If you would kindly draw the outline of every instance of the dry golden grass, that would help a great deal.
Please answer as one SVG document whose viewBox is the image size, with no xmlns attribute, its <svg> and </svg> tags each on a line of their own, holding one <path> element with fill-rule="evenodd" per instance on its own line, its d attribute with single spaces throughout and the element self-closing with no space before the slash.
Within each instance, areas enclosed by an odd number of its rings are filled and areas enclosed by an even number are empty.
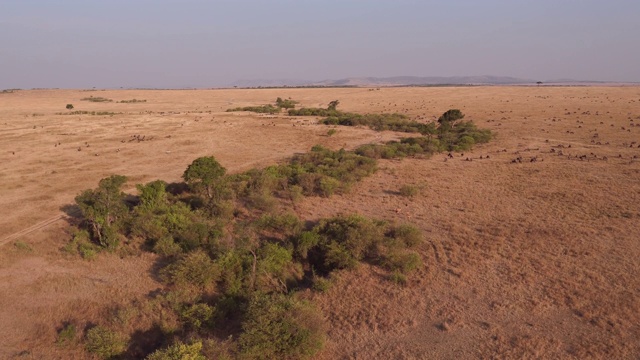
<svg viewBox="0 0 640 360">
<path fill-rule="evenodd" d="M 468 118 L 498 134 L 494 141 L 445 162 L 445 155 L 426 160 L 381 161 L 381 170 L 354 187 L 350 194 L 328 198 L 307 198 L 298 205 L 299 215 L 311 220 L 341 212 L 355 212 L 392 221 L 416 223 L 425 233 L 426 243 L 422 249 L 425 267 L 410 277 L 408 287 L 392 286 L 377 269 L 363 266 L 353 273 L 342 273 L 328 292 L 315 297 L 327 316 L 329 340 L 320 358 L 469 358 L 596 358 L 635 359 L 640 357 L 640 243 L 640 132 L 640 87 L 477 87 L 469 88 L 319 89 L 159 91 L 24 91 L 0 95 L 0 240 L 42 221 L 61 215 L 60 207 L 73 202 L 73 197 L 85 188 L 95 187 L 100 178 L 115 173 L 131 176 L 130 185 L 158 178 L 175 182 L 194 157 L 211 154 L 232 171 L 270 164 L 319 143 L 336 149 L 396 138 L 397 134 L 342 127 L 329 138 L 326 127 L 283 116 L 275 118 L 243 113 L 223 113 L 226 108 L 267 103 L 279 96 L 300 100 L 302 106 L 322 106 L 339 98 L 342 110 L 358 112 L 400 112 L 431 121 L 449 108 L 460 108 Z M 0 248 L 0 357 L 11 358 L 26 350 L 34 357 L 60 358 L 84 356 L 80 348 L 60 348 L 55 346 L 55 328 L 68 318 L 96 319 L 104 308 L 139 298 L 160 286 L 149 274 L 154 256 L 101 256 L 93 263 L 65 257 L 58 250 L 68 240 L 64 222 L 56 222 L 19 239 L 32 248 L 31 252 L 12 245 L 15 238 Z M 58 115 L 71 102 L 77 109 L 122 112 L 115 116 Z M 129 104 L 80 102 L 87 94 L 117 100 L 137 98 L 148 102 Z M 424 186 L 416 197 L 399 196 L 397 190 L 405 184 Z M 129 141 L 132 135 L 143 135 L 151 141 Z"/>
</svg>

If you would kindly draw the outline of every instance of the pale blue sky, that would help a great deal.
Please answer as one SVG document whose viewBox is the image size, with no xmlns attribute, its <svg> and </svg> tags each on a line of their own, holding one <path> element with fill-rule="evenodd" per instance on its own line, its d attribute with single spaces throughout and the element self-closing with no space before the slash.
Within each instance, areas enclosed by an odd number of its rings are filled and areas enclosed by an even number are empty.
<svg viewBox="0 0 640 360">
<path fill-rule="evenodd" d="M 98 87 L 205 87 L 226 85 L 240 79 L 296 79 L 319 80 L 348 77 L 413 75 L 418 76 L 490 75 L 511 76 L 539 80 L 564 79 L 640 82 L 640 0 L 453 0 L 449 1 L 413 0 L 223 0 L 219 1 L 189 0 L 0 0 L 0 88 L 60 87 L 65 88 Z"/>
</svg>

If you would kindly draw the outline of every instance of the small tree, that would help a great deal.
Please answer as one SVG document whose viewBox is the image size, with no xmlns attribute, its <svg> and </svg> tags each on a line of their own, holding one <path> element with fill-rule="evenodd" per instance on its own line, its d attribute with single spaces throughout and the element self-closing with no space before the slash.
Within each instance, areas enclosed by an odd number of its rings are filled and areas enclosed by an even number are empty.
<svg viewBox="0 0 640 360">
<path fill-rule="evenodd" d="M 219 192 L 215 190 L 220 187 L 223 177 L 227 170 L 212 156 L 210 157 L 201 157 L 195 160 L 188 166 L 183 175 L 183 178 L 193 191 L 206 195 L 209 200 L 213 200 Z"/>
<path fill-rule="evenodd" d="M 455 121 L 463 119 L 465 115 L 459 110 L 457 109 L 450 109 L 440 116 L 439 120 L 438 118 L 438 123 L 442 124 L 446 122 L 449 123 L 455 122 Z"/>
<path fill-rule="evenodd" d="M 98 188 L 93 190 L 86 190 L 75 198 L 75 200 L 89 226 L 93 237 L 101 247 L 112 248 L 116 246 L 118 241 L 117 230 L 118 223 L 125 218 L 128 213 L 128 208 L 124 201 L 125 194 L 121 190 L 122 185 L 126 182 L 127 177 L 118 175 L 114 175 L 100 180 Z"/>
<path fill-rule="evenodd" d="M 66 107 L 66 109 L 71 110 L 74 108 L 73 104 L 67 104 Z"/>
<path fill-rule="evenodd" d="M 340 102 L 339 100 L 333 100 L 335 101 L 331 101 L 328 105 L 328 110 L 336 110 L 336 109 Z"/>
</svg>

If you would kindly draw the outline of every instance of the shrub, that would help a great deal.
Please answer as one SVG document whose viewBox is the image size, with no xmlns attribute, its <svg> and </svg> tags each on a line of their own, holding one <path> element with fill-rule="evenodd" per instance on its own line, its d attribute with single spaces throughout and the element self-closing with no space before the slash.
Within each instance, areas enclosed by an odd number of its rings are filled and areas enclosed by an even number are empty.
<svg viewBox="0 0 640 360">
<path fill-rule="evenodd" d="M 73 104 L 67 104 L 66 107 L 66 109 L 71 110 L 74 108 Z"/>
<path fill-rule="evenodd" d="M 400 195 L 401 195 L 405 197 L 414 197 L 419 193 L 419 189 L 417 186 L 413 185 L 403 185 L 399 190 Z"/>
<path fill-rule="evenodd" d="M 15 241 L 13 245 L 17 250 L 25 252 L 32 252 L 33 250 L 29 244 L 23 241 Z"/>
<path fill-rule="evenodd" d="M 184 307 L 180 313 L 181 319 L 191 327 L 195 329 L 199 329 L 204 326 L 211 326 L 215 313 L 215 307 L 209 305 L 204 303 L 198 303 L 188 306 Z"/>
<path fill-rule="evenodd" d="M 331 129 L 327 131 L 327 136 L 331 137 L 332 136 L 337 133 L 337 130 L 335 129 Z"/>
<path fill-rule="evenodd" d="M 283 100 L 282 98 L 278 97 L 276 100 L 276 105 L 278 108 L 291 109 L 295 108 L 295 106 L 298 102 L 291 99 L 287 99 Z"/>
<path fill-rule="evenodd" d="M 302 228 L 302 224 L 296 215 L 289 213 L 279 215 L 273 214 L 266 214 L 259 218 L 255 223 L 256 227 L 260 230 L 272 232 L 279 235 L 286 236 L 291 236 L 299 232 Z"/>
<path fill-rule="evenodd" d="M 403 274 L 407 274 L 415 270 L 421 265 L 421 261 L 419 256 L 417 253 L 404 251 L 400 250 L 392 250 L 387 253 L 384 258 L 382 262 L 383 266 L 388 270 L 395 272 L 399 272 Z"/>
<path fill-rule="evenodd" d="M 320 276 L 313 276 L 312 279 L 312 289 L 318 292 L 326 292 L 330 289 L 332 285 L 331 280 Z"/>
<path fill-rule="evenodd" d="M 76 327 L 74 324 L 70 323 L 66 323 L 63 327 L 58 333 L 56 341 L 56 344 L 61 345 L 65 345 L 70 343 L 74 341 L 76 336 Z"/>
<path fill-rule="evenodd" d="M 201 342 L 196 342 L 190 345 L 179 343 L 173 345 L 167 348 L 158 350 L 148 356 L 145 360 L 207 360 L 201 353 L 202 348 L 203 346 Z"/>
<path fill-rule="evenodd" d="M 123 354 L 126 348 L 127 342 L 120 334 L 100 326 L 97 326 L 87 330 L 85 347 L 87 351 L 103 359 L 107 359 Z"/>
<path fill-rule="evenodd" d="M 257 294 L 250 299 L 242 326 L 243 332 L 240 336 L 239 343 L 241 357 L 247 359 L 308 359 L 317 353 L 323 345 L 322 322 L 315 308 L 306 303 L 296 301 L 283 295 L 270 295 Z"/>
<path fill-rule="evenodd" d="M 213 285 L 220 277 L 220 268 L 211 259 L 206 253 L 200 250 L 197 250 L 186 255 L 174 263 L 171 264 L 162 270 L 162 275 L 166 281 L 177 286 L 193 285 L 202 288 L 207 288 Z"/>
<path fill-rule="evenodd" d="M 393 272 L 387 276 L 387 279 L 391 282 L 396 284 L 397 285 L 406 286 L 407 282 L 407 280 L 406 275 L 403 274 L 397 271 Z"/>
<path fill-rule="evenodd" d="M 395 239 L 401 242 L 402 245 L 408 248 L 415 247 L 423 242 L 423 236 L 420 230 L 414 226 L 407 224 L 403 224 L 405 225 L 400 225 L 393 228 L 390 235 Z"/>
<path fill-rule="evenodd" d="M 341 215 L 330 219 L 323 220 L 312 230 L 320 236 L 318 245 L 309 250 L 309 258 L 311 265 L 322 272 L 327 273 L 335 269 L 353 268 L 359 261 L 367 259 L 372 261 L 378 257 L 377 249 L 379 244 L 384 239 L 384 230 L 383 225 L 357 215 Z"/>
<path fill-rule="evenodd" d="M 287 292 L 287 284 L 296 283 L 301 277 L 301 268 L 293 260 L 292 251 L 276 244 L 266 243 L 258 251 L 258 260 L 256 270 L 256 289 L 265 292 Z"/>
</svg>

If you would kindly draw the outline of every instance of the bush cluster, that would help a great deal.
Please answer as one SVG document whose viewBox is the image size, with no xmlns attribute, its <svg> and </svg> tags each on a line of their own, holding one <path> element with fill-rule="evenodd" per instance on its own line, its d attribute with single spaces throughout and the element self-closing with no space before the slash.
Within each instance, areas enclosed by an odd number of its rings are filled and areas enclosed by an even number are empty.
<svg viewBox="0 0 640 360">
<path fill-rule="evenodd" d="M 406 285 L 410 273 L 421 266 L 421 258 L 414 249 L 424 241 L 421 232 L 412 225 L 396 225 L 355 215 L 340 215 L 310 224 L 305 223 L 290 211 L 291 203 L 303 196 L 327 196 L 348 190 L 352 185 L 376 171 L 376 159 L 433 153 L 450 147 L 459 148 L 475 142 L 489 141 L 490 133 L 478 129 L 471 123 L 446 121 L 448 127 L 428 136 L 409 138 L 381 145 L 365 145 L 355 151 L 331 150 L 317 145 L 307 153 L 296 155 L 286 163 L 230 175 L 213 156 L 195 159 L 183 173 L 183 184 L 168 184 L 160 180 L 137 186 L 137 196 L 124 194 L 121 189 L 127 178 L 115 175 L 101 180 L 97 188 L 85 191 L 75 198 L 85 220 L 65 250 L 76 251 L 88 258 L 103 250 L 111 251 L 136 246 L 160 255 L 158 276 L 166 285 L 141 316 L 154 317 L 162 337 L 145 351 L 149 359 L 194 358 L 226 356 L 242 358 L 310 358 L 322 347 L 324 330 L 318 310 L 300 298 L 300 290 L 309 288 L 325 292 L 330 286 L 332 274 L 338 270 L 351 269 L 363 262 L 386 269 L 390 282 Z M 85 338 L 86 350 L 104 358 L 124 355 L 131 340 L 123 331 L 114 330 L 115 320 L 109 326 L 97 326 L 88 331 Z M 400 190 L 406 196 L 415 196 L 416 190 L 408 187 Z M 327 111 L 335 111 L 336 101 L 329 104 Z"/>
<path fill-rule="evenodd" d="M 279 113 L 281 109 L 270 104 L 261 106 L 256 106 L 238 107 L 225 110 L 228 112 L 235 112 L 244 111 L 260 113 L 273 114 Z"/>
<path fill-rule="evenodd" d="M 111 102 L 114 100 L 102 97 L 95 97 L 91 96 L 91 97 L 82 98 L 81 100 L 83 101 L 96 102 Z"/>
</svg>

